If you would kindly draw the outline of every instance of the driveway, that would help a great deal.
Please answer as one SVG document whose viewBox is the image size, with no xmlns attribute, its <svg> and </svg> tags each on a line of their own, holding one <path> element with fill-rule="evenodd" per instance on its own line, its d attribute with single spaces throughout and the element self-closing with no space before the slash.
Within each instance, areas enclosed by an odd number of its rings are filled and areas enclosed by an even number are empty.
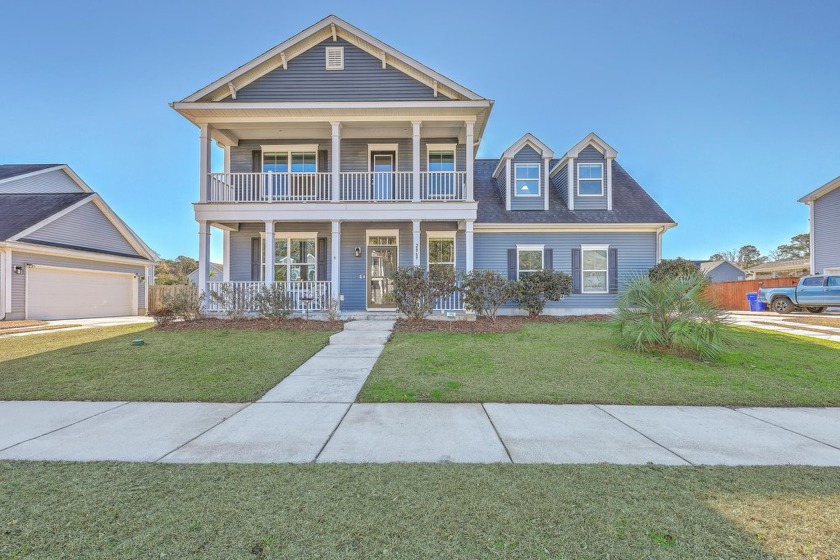
<svg viewBox="0 0 840 560">
<path fill-rule="evenodd" d="M 89 318 L 79 319 L 71 319 L 48 321 L 44 325 L 38 326 L 24 332 L 19 332 L 4 334 L 0 330 L 0 336 L 26 336 L 47 333 L 53 333 L 59 331 L 89 328 L 105 327 L 149 323 L 155 322 L 151 317 L 145 316 L 125 316 L 123 317 Z"/>
<path fill-rule="evenodd" d="M 777 332 L 836 342 L 840 342 L 840 314 L 834 313 L 811 314 L 807 313 L 795 313 L 787 315 L 780 315 L 770 312 L 729 312 L 728 316 L 734 324 L 744 326 Z M 796 318 L 805 318 L 807 317 L 814 318 L 818 317 L 830 319 L 836 318 L 837 326 L 830 326 L 796 322 Z"/>
</svg>

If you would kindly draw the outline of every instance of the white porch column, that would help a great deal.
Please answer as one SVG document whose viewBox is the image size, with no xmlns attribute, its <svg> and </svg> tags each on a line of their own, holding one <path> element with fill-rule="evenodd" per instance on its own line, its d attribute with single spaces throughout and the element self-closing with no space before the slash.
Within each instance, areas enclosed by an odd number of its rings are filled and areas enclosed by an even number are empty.
<svg viewBox="0 0 840 560">
<path fill-rule="evenodd" d="M 275 225 L 274 221 L 265 221 L 265 241 L 264 274 L 264 280 L 267 286 L 274 282 L 274 252 Z"/>
<path fill-rule="evenodd" d="M 544 204 L 544 210 L 547 211 L 549 210 L 549 190 L 550 186 L 549 177 L 549 172 L 550 158 L 543 158 L 544 166 L 543 172 Z"/>
<path fill-rule="evenodd" d="M 412 121 L 412 199 L 415 203 L 420 201 L 420 135 L 421 122 L 417 121 Z"/>
<path fill-rule="evenodd" d="M 222 146 L 224 154 L 224 173 L 231 173 L 231 151 L 230 146 Z"/>
<path fill-rule="evenodd" d="M 606 158 L 606 183 L 607 205 L 608 211 L 613 209 L 612 182 L 612 166 L 613 158 Z"/>
<path fill-rule="evenodd" d="M 568 203 L 569 210 L 574 210 L 575 206 L 574 203 L 576 194 L 575 189 L 575 159 L 569 157 L 567 167 L 567 181 Z"/>
<path fill-rule="evenodd" d="M 420 230 L 420 220 L 412 220 L 412 235 L 413 245 L 412 247 L 413 263 L 414 266 L 420 266 L 420 242 L 421 244 L 420 237 L 421 237 Z"/>
<path fill-rule="evenodd" d="M 332 288 L 331 297 L 338 301 L 340 297 L 340 241 L 341 221 L 335 220 L 331 222 L 332 226 L 331 253 L 332 253 L 331 266 L 331 283 Z"/>
<path fill-rule="evenodd" d="M 210 180 L 209 175 L 211 168 L 211 135 L 210 126 L 203 123 L 200 127 L 200 179 L 199 184 L 200 188 L 199 201 L 203 203 L 209 201 L 209 190 Z"/>
<path fill-rule="evenodd" d="M 511 210 L 511 187 L 512 189 L 511 180 L 511 159 L 506 157 L 505 164 L 505 183 L 506 187 L 505 192 L 505 200 L 506 210 L 509 211 Z"/>
<path fill-rule="evenodd" d="M 227 230 L 223 230 L 223 282 L 230 282 L 230 258 L 231 236 L 231 232 Z"/>
<path fill-rule="evenodd" d="M 465 121 L 466 133 L 466 189 L 465 196 L 466 200 L 470 201 L 474 200 L 474 122 Z"/>
<path fill-rule="evenodd" d="M 465 251 L 466 261 L 465 266 L 466 272 L 472 272 L 474 265 L 474 245 L 473 241 L 474 233 L 474 222 L 471 220 L 467 220 L 465 226 Z"/>
<path fill-rule="evenodd" d="M 203 295 L 206 301 L 207 295 L 207 284 L 209 280 L 210 264 L 210 225 L 208 221 L 199 221 L 199 252 L 198 285 L 199 295 Z"/>
<path fill-rule="evenodd" d="M 332 202 L 340 202 L 340 160 L 341 156 L 340 137 L 341 122 L 330 122 L 331 128 L 331 156 L 332 160 L 331 164 Z"/>
</svg>

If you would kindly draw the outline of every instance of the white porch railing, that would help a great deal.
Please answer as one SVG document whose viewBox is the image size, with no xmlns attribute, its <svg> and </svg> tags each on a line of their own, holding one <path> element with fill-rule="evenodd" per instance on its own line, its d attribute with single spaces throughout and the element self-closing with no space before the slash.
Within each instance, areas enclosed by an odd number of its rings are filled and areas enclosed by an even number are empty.
<svg viewBox="0 0 840 560">
<path fill-rule="evenodd" d="M 256 281 L 233 281 L 231 282 L 207 282 L 207 291 L 212 297 L 207 297 L 206 310 L 210 312 L 227 312 L 233 309 L 244 312 L 257 312 L 257 297 L 266 286 L 266 282 Z M 289 300 L 291 310 L 296 312 L 311 311 L 319 311 L 328 309 L 331 301 L 331 281 L 281 281 L 273 284 L 284 290 Z M 211 295 L 216 293 L 216 298 Z"/>
<path fill-rule="evenodd" d="M 209 202 L 290 202 L 327 201 L 331 200 L 331 174 L 323 172 L 315 173 L 210 173 L 210 183 Z"/>
<path fill-rule="evenodd" d="M 420 196 L 421 200 L 465 200 L 466 186 L 466 172 L 452 171 L 433 171 L 421 173 L 421 189 Z"/>
<path fill-rule="evenodd" d="M 457 311 L 464 311 L 465 309 L 460 283 L 458 284 L 456 290 L 444 298 L 439 298 L 434 302 L 433 312 L 442 313 Z"/>
<path fill-rule="evenodd" d="M 341 172 L 340 176 L 342 201 L 410 201 L 412 197 L 412 172 Z"/>
<path fill-rule="evenodd" d="M 328 202 L 332 200 L 332 174 L 327 172 L 310 173 L 210 173 L 208 202 L 217 203 L 240 202 Z M 397 202 L 413 200 L 413 173 L 409 171 L 395 172 L 340 172 L 339 199 L 343 202 Z M 419 199 L 426 201 L 448 201 L 466 200 L 466 172 L 456 171 L 420 172 L 420 186 Z"/>
</svg>

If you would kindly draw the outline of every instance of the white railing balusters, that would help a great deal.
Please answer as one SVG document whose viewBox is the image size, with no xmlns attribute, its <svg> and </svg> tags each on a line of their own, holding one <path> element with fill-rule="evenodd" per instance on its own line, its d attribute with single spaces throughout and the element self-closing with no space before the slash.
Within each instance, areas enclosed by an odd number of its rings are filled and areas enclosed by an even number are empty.
<svg viewBox="0 0 840 560">
<path fill-rule="evenodd" d="M 455 290 L 450 294 L 443 298 L 439 298 L 434 302 L 433 311 L 443 313 L 450 311 L 464 311 L 465 307 L 463 301 L 463 294 L 461 290 L 461 284 L 458 283 Z"/>
<path fill-rule="evenodd" d="M 227 312 L 232 307 L 246 313 L 257 311 L 257 296 L 266 286 L 265 282 L 259 281 L 233 281 L 229 282 L 208 282 L 207 288 L 208 294 L 216 293 L 218 297 L 209 297 L 205 309 L 210 312 Z M 320 311 L 328 309 L 331 301 L 331 281 L 280 281 L 273 284 L 282 288 L 289 299 L 291 310 L 295 312 L 312 311 Z"/>
</svg>

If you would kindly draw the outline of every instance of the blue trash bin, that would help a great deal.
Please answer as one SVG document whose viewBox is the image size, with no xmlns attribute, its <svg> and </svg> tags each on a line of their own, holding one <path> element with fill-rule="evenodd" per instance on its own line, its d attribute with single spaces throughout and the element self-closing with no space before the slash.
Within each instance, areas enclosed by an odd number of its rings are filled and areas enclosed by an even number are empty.
<svg viewBox="0 0 840 560">
<path fill-rule="evenodd" d="M 758 292 L 748 292 L 746 296 L 749 303 L 749 308 L 751 312 L 757 312 L 766 311 L 767 307 L 767 304 L 758 300 Z"/>
</svg>

